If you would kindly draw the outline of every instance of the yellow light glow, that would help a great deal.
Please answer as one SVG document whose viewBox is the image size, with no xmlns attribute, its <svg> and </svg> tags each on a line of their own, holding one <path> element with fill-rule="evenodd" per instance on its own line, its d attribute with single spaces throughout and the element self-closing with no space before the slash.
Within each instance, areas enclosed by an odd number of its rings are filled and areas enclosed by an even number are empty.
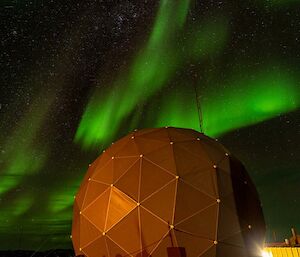
<svg viewBox="0 0 300 257">
<path fill-rule="evenodd" d="M 273 257 L 273 256 L 272 252 L 264 251 L 262 251 L 261 254 L 262 257 Z"/>
</svg>

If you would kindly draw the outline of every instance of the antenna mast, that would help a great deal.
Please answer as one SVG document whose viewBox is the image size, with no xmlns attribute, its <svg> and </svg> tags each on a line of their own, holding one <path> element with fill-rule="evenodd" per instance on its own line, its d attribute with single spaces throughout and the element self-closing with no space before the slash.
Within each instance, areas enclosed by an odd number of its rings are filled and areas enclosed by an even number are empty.
<svg viewBox="0 0 300 257">
<path fill-rule="evenodd" d="M 195 72 L 194 79 L 193 81 L 192 81 L 195 93 L 195 96 L 197 108 L 198 113 L 199 125 L 200 132 L 204 133 L 203 132 L 203 122 L 201 106 L 199 97 L 197 89 L 197 85 L 196 81 L 197 75 Z"/>
</svg>

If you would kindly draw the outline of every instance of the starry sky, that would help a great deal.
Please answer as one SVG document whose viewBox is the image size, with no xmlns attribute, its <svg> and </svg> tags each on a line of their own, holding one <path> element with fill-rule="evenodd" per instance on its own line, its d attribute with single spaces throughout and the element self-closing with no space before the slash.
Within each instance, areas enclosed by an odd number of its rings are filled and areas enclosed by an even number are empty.
<svg viewBox="0 0 300 257">
<path fill-rule="evenodd" d="M 134 129 L 139 128 L 169 126 L 192 128 L 217 139 L 244 163 L 260 194 L 267 225 L 267 240 L 282 240 L 289 235 L 290 226 L 294 226 L 300 230 L 300 154 L 300 81 L 300 2 L 296 0 L 245 0 L 227 1 L 205 0 L 91 0 L 81 1 L 5 0 L 0 3 L 0 32 L 1 38 L 0 71 L 0 249 L 28 249 L 39 250 L 55 248 L 71 248 L 70 232 L 71 228 L 73 196 L 77 190 L 89 164 L 110 144 Z"/>
</svg>

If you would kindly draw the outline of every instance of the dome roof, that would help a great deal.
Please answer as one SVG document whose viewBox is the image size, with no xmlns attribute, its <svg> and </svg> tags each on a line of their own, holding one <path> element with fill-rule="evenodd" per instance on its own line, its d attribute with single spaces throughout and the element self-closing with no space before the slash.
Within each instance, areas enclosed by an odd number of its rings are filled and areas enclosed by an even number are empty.
<svg viewBox="0 0 300 257">
<path fill-rule="evenodd" d="M 260 252 L 257 246 L 262 244 L 265 230 L 264 220 L 257 192 L 250 178 L 242 164 L 235 158 L 220 144 L 214 140 L 200 133 L 193 130 L 168 127 L 169 128 L 147 129 L 133 132 L 113 144 L 106 150 L 91 164 L 75 198 L 72 231 L 72 238 L 74 249 L 77 255 L 84 255 L 88 257 L 141 256 L 166 257 L 177 252 L 178 256 L 197 257 L 230 257 L 235 256 L 242 257 L 255 256 Z"/>
</svg>

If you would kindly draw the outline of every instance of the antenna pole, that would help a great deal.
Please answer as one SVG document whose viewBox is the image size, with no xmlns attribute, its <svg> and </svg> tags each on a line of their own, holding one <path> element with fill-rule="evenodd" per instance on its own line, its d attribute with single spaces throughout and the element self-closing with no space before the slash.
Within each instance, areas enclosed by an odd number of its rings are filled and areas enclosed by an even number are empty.
<svg viewBox="0 0 300 257">
<path fill-rule="evenodd" d="M 202 113 L 200 101 L 197 89 L 197 85 L 196 81 L 197 75 L 196 72 L 194 76 L 195 78 L 192 83 L 193 83 L 194 90 L 195 92 L 195 96 L 197 108 L 198 113 L 199 125 L 200 132 L 203 132 L 203 128 L 202 123 L 203 125 Z"/>
</svg>

